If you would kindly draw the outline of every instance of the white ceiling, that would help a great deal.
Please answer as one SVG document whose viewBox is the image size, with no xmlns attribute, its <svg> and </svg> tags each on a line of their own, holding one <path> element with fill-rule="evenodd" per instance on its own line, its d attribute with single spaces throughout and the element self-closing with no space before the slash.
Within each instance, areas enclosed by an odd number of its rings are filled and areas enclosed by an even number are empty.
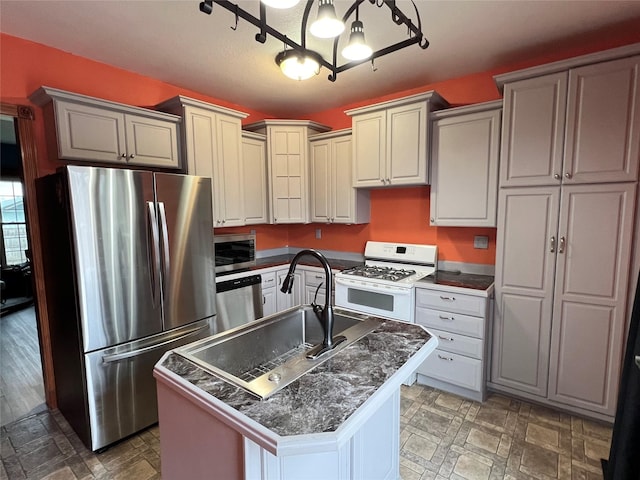
<svg viewBox="0 0 640 480">
<path fill-rule="evenodd" d="M 376 72 L 368 63 L 339 74 L 335 83 L 327 81 L 328 70 L 322 69 L 318 76 L 303 82 L 288 79 L 281 74 L 274 61 L 275 55 L 282 50 L 282 43 L 270 37 L 264 45 L 253 40 L 258 28 L 240 19 L 236 32 L 229 28 L 235 24 L 234 15 L 215 4 L 212 15 L 200 13 L 198 0 L 32 1 L 0 0 L 0 30 L 5 33 L 47 45 L 243 106 L 277 117 L 294 117 L 502 66 L 556 48 L 575 46 L 581 37 L 635 21 L 640 29 L 640 1 L 538 1 L 522 0 L 500 1 L 435 1 L 415 0 L 422 22 L 422 30 L 431 45 L 425 51 L 414 45 L 376 60 Z M 387 7 L 377 8 L 366 0 L 360 7 L 360 18 L 364 23 L 366 38 L 375 50 L 406 38 L 406 29 L 393 24 Z M 303 0 L 299 6 L 285 11 L 267 10 L 267 22 L 299 43 Z M 307 45 L 329 58 L 330 41 L 322 45 L 309 34 Z M 410 0 L 398 0 L 396 5 L 417 24 L 414 9 Z M 237 2 L 244 9 L 258 17 L 258 0 L 246 0 Z M 336 8 L 340 17 L 352 2 L 336 0 Z M 315 18 L 315 5 L 310 18 Z"/>
</svg>

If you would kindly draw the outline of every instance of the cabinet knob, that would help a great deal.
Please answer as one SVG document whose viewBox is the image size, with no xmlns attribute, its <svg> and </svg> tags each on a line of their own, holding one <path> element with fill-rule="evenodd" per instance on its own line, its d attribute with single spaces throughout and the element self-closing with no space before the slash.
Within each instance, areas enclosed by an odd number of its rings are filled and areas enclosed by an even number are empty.
<svg viewBox="0 0 640 480">
<path fill-rule="evenodd" d="M 555 175 L 554 173 L 554 177 L 556 180 L 560 180 L 561 179 L 561 175 L 557 173 Z"/>
<path fill-rule="evenodd" d="M 121 156 L 122 158 L 126 158 L 127 157 L 126 153 L 122 153 Z"/>
<path fill-rule="evenodd" d="M 432 217 L 431 216 L 430 220 L 432 224 L 435 223 L 435 219 Z"/>
<path fill-rule="evenodd" d="M 380 180 L 384 185 L 385 183 L 385 179 L 380 179 Z"/>
<path fill-rule="evenodd" d="M 572 174 L 568 172 L 565 173 L 565 178 L 570 179 L 572 178 Z"/>
<path fill-rule="evenodd" d="M 130 154 L 129 157 L 130 158 L 132 159 L 135 158 L 135 154 Z"/>
</svg>

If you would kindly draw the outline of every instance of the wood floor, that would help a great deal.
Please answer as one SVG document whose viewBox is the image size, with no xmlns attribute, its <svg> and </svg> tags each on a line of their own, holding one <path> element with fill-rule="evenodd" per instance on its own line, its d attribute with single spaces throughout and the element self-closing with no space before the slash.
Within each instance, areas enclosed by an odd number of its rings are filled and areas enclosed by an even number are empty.
<svg viewBox="0 0 640 480">
<path fill-rule="evenodd" d="M 0 317 L 0 425 L 4 426 L 21 417 L 46 409 L 43 384 L 41 363 L 34 307 L 32 306 Z"/>
</svg>

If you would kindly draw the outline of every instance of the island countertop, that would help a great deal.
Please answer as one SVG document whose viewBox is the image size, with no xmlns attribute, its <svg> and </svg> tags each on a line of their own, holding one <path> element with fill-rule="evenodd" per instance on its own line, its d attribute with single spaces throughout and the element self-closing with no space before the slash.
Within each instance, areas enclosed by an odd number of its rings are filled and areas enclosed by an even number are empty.
<svg viewBox="0 0 640 480">
<path fill-rule="evenodd" d="M 339 429 L 357 409 L 383 388 L 398 389 L 403 381 L 413 372 L 436 347 L 438 341 L 419 325 L 387 320 L 372 332 L 352 344 L 266 400 L 262 400 L 210 373 L 175 353 L 167 353 L 156 366 L 154 373 L 156 377 L 169 377 L 210 401 L 211 405 L 226 406 L 224 413 L 239 420 L 245 418 L 275 434 L 271 441 L 277 441 L 276 437 L 283 437 L 333 432 Z"/>
</svg>

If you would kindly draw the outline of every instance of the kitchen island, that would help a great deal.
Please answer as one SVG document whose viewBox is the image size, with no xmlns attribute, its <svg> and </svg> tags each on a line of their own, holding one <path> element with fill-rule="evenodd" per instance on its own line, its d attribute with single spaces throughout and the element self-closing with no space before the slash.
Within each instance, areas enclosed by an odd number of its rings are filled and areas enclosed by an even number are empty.
<svg viewBox="0 0 640 480">
<path fill-rule="evenodd" d="M 422 326 L 387 320 L 372 332 L 355 342 L 266 400 L 262 400 L 208 372 L 175 353 L 167 353 L 155 367 L 154 375 L 157 381 L 163 479 L 202 478 L 231 479 L 399 479 L 399 451 L 400 385 L 437 346 L 437 341 Z"/>
</svg>

